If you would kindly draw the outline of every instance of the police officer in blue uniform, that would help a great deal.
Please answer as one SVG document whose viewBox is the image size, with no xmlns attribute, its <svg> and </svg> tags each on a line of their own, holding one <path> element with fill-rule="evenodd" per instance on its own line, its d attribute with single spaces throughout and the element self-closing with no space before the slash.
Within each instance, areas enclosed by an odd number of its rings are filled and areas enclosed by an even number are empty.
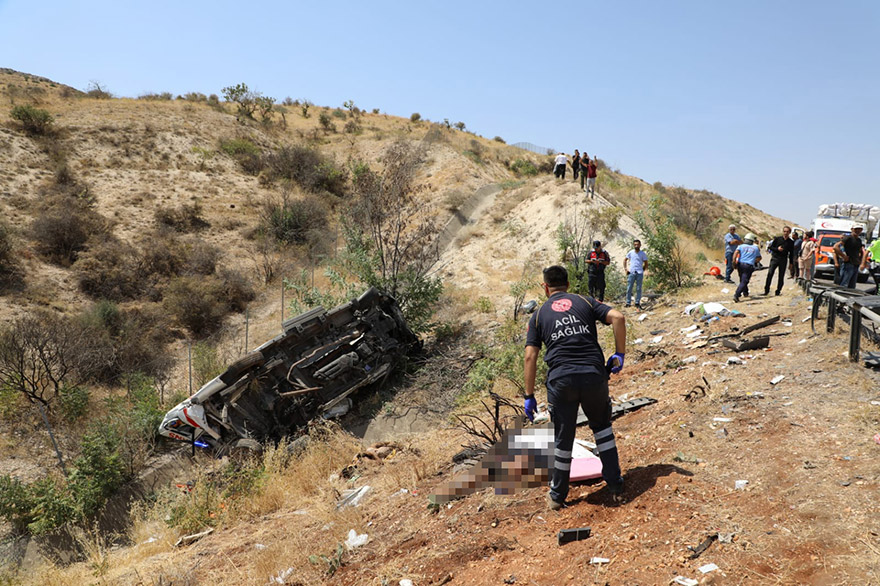
<svg viewBox="0 0 880 586">
<path fill-rule="evenodd" d="M 583 408 L 592 430 L 603 467 L 602 475 L 616 503 L 622 500 L 624 485 L 611 420 L 611 403 L 608 386 L 609 373 L 618 373 L 623 368 L 626 337 L 625 317 L 622 313 L 590 297 L 568 293 L 568 274 L 563 266 L 551 266 L 543 270 L 544 290 L 549 299 L 530 318 L 527 334 L 524 367 L 526 415 L 532 420 L 537 406 L 534 396 L 538 355 L 542 344 L 546 346 L 545 361 L 548 365 L 547 390 L 555 437 L 555 462 L 550 484 L 549 505 L 554 511 L 562 508 L 568 493 L 573 444 L 579 405 Z M 615 342 L 615 352 L 606 362 L 597 338 L 597 321 L 612 325 Z"/>
</svg>

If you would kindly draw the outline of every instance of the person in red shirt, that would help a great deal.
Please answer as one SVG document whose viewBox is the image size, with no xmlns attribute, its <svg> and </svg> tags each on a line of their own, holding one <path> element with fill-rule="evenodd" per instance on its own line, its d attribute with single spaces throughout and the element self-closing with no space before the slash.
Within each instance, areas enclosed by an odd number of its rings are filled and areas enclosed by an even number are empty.
<svg viewBox="0 0 880 586">
<path fill-rule="evenodd" d="M 587 256 L 588 272 L 588 279 L 589 295 L 601 302 L 604 302 L 604 294 L 606 286 L 604 273 L 606 268 L 610 263 L 610 255 L 602 248 L 600 240 L 593 241 L 593 248 Z"/>
<path fill-rule="evenodd" d="M 591 197 L 595 197 L 595 189 L 597 174 L 597 167 L 595 158 L 590 160 L 587 168 L 587 186 L 585 190 Z"/>
</svg>

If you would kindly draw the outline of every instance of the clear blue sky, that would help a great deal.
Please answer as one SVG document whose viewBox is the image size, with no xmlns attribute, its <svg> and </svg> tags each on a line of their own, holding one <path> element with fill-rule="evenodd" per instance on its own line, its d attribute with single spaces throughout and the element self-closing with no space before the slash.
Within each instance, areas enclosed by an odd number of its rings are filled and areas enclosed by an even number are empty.
<svg viewBox="0 0 880 586">
<path fill-rule="evenodd" d="M 880 204 L 880 1 L 744 0 L 733 2 L 660 0 L 544 3 L 519 1 L 355 2 L 154 0 L 137 2 L 118 0 L 0 0 L 0 65 L 82 88 L 97 79 L 116 95 L 133 96 L 150 91 L 219 93 L 222 87 L 239 82 L 280 100 L 287 95 L 334 107 L 351 98 L 360 106 L 406 117 L 417 111 L 430 120 L 464 121 L 468 128 L 486 137 L 501 136 L 509 142 L 526 141 L 571 152 L 576 147 L 646 181 L 709 189 L 804 225 L 821 202 L 844 201 Z"/>
</svg>

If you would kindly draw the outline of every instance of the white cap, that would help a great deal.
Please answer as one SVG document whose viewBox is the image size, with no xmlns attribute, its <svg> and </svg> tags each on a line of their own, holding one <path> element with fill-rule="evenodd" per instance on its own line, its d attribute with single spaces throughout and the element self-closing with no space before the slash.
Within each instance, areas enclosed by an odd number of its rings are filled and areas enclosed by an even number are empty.
<svg viewBox="0 0 880 586">
<path fill-rule="evenodd" d="M 853 224 L 852 228 L 855 229 L 860 229 L 864 230 L 865 228 L 865 224 L 860 222 L 857 222 Z"/>
</svg>

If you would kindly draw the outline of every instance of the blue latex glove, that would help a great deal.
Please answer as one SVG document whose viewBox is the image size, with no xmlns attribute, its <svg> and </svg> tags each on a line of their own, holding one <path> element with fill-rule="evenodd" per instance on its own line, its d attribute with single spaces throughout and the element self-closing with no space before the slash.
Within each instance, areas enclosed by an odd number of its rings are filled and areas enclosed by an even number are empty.
<svg viewBox="0 0 880 586">
<path fill-rule="evenodd" d="M 534 395 L 525 397 L 524 402 L 524 407 L 525 413 L 530 422 L 534 422 L 534 416 L 536 412 L 537 408 L 537 403 Z"/>
<path fill-rule="evenodd" d="M 619 373 L 623 367 L 624 363 L 624 353 L 614 353 L 608 360 L 606 363 L 606 368 L 609 368 L 611 373 L 614 374 Z"/>
</svg>

